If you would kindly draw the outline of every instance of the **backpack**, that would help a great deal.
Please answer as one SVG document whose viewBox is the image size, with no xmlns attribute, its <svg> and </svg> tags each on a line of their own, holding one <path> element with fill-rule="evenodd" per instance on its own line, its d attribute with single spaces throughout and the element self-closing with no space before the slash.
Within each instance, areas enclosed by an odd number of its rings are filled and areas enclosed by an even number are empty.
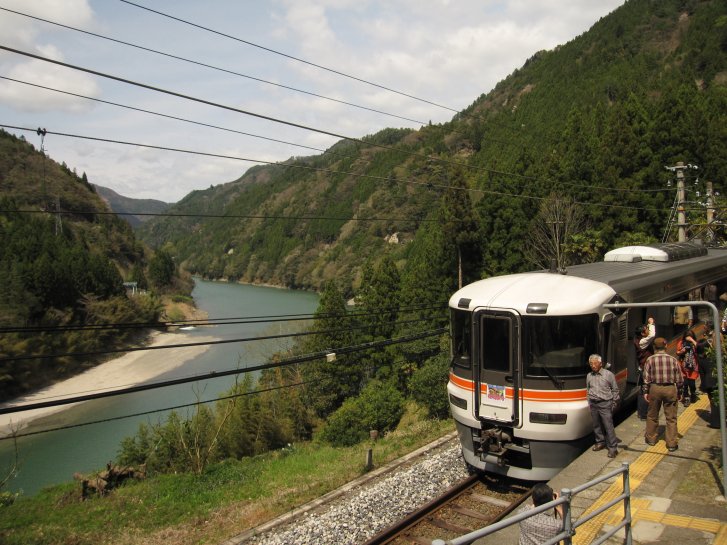
<svg viewBox="0 0 727 545">
<path fill-rule="evenodd" d="M 684 356 L 684 365 L 685 369 L 690 370 L 694 370 L 696 366 L 696 360 L 695 355 L 693 350 L 687 350 Z"/>
</svg>

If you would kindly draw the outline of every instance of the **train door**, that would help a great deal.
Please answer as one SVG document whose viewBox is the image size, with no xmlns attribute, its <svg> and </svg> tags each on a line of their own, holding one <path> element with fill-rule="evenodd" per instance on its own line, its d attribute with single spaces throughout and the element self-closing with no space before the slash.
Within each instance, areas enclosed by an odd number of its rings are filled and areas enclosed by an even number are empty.
<svg viewBox="0 0 727 545">
<path fill-rule="evenodd" d="M 520 424 L 521 404 L 520 387 L 521 378 L 520 360 L 520 342 L 521 322 L 519 314 L 513 311 L 494 311 L 489 309 L 485 311 L 475 311 L 475 329 L 477 333 L 476 359 L 475 394 L 479 398 L 475 400 L 476 416 L 481 419 L 501 422 L 517 428 Z"/>
<path fill-rule="evenodd" d="M 629 354 L 633 351 L 633 347 L 629 344 L 628 335 L 628 313 L 618 316 L 609 313 L 604 316 L 602 324 L 602 332 L 604 361 L 608 363 L 610 370 L 615 375 L 622 397 L 629 388 L 627 384 L 628 378 L 628 372 Z"/>
</svg>

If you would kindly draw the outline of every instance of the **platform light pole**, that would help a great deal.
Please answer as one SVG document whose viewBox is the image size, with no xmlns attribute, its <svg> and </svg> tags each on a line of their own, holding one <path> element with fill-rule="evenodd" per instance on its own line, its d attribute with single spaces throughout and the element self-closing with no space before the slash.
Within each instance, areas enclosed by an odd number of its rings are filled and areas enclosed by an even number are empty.
<svg viewBox="0 0 727 545">
<path fill-rule="evenodd" d="M 718 327 L 720 322 L 718 309 L 712 303 L 705 301 L 689 301 L 688 306 L 702 306 L 711 311 L 714 328 L 715 344 L 714 342 L 718 380 L 719 412 L 721 439 L 722 467 L 723 467 L 723 495 L 727 496 L 727 431 L 725 425 L 725 401 L 724 382 L 722 360 L 722 349 L 721 336 L 718 332 Z M 624 303 L 603 304 L 603 307 L 613 311 L 616 315 L 619 310 L 634 308 L 673 307 L 685 305 L 685 301 L 676 301 L 678 302 Z"/>
</svg>

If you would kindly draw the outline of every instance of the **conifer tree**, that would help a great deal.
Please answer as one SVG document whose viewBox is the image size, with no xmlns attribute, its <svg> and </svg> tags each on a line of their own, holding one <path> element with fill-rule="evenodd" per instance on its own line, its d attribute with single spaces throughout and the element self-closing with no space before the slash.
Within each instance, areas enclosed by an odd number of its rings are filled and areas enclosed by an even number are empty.
<svg viewBox="0 0 727 545">
<path fill-rule="evenodd" d="M 324 417 L 337 409 L 345 399 L 358 394 L 363 384 L 364 370 L 350 357 L 340 353 L 329 359 L 324 357 L 305 364 L 301 370 L 306 383 L 305 396 L 309 404 L 319 416 Z M 325 284 L 311 330 L 315 332 L 303 346 L 306 353 L 315 353 L 329 351 L 334 352 L 339 347 L 347 347 L 351 345 L 353 337 L 343 294 L 335 280 L 330 280 Z"/>
</svg>

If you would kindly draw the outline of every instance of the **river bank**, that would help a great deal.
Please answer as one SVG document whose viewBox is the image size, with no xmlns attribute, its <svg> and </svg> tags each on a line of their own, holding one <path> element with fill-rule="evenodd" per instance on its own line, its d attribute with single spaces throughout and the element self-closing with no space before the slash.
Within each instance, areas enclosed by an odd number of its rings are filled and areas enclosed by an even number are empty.
<svg viewBox="0 0 727 545">
<path fill-rule="evenodd" d="M 2 407 L 27 404 L 42 401 L 58 400 L 92 392 L 116 389 L 148 382 L 158 376 L 168 372 L 199 356 L 209 349 L 208 345 L 172 348 L 164 351 L 164 358 L 159 358 L 159 350 L 140 350 L 128 353 L 98 365 L 76 376 L 0 405 Z M 4 435 L 16 433 L 29 425 L 33 421 L 68 409 L 78 404 L 74 403 L 52 407 L 48 407 L 10 414 L 0 415 L 0 432 Z M 189 335 L 181 332 L 169 333 L 153 332 L 147 347 L 153 348 L 191 342 Z M 217 337 L 209 336 L 201 337 L 194 337 L 194 343 L 214 341 Z"/>
</svg>

